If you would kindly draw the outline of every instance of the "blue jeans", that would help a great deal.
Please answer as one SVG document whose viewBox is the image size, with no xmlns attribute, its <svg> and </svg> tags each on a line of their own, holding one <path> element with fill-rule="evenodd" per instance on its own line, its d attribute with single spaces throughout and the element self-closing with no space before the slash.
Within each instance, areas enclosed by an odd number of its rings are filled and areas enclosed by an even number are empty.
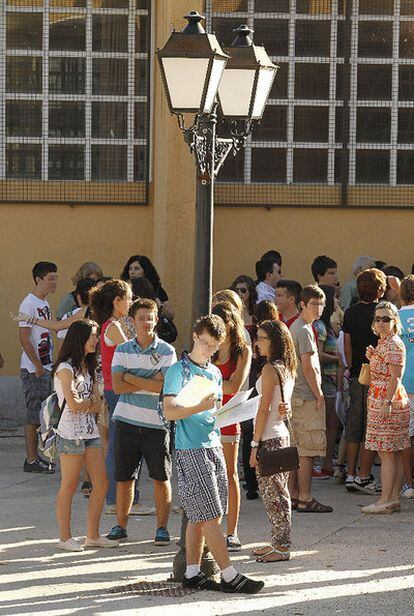
<svg viewBox="0 0 414 616">
<path fill-rule="evenodd" d="M 115 434 L 116 424 L 112 420 L 113 415 L 119 396 L 111 390 L 104 390 L 104 397 L 108 405 L 109 413 L 109 441 L 106 459 L 106 467 L 108 480 L 109 484 L 105 502 L 109 505 L 114 505 L 116 502 L 116 491 L 115 470 Z M 139 499 L 139 490 L 138 488 L 139 476 L 141 469 L 142 460 L 141 459 L 138 469 L 138 477 L 135 483 L 135 489 L 134 504 L 137 504 Z"/>
</svg>

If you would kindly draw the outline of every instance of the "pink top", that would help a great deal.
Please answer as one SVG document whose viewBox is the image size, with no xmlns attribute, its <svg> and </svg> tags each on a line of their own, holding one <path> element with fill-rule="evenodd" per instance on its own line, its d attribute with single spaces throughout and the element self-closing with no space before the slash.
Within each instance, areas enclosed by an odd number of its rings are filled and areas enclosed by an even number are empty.
<svg viewBox="0 0 414 616">
<path fill-rule="evenodd" d="M 113 319 L 109 319 L 104 322 L 101 328 L 100 337 L 101 357 L 102 367 L 102 371 L 104 382 L 104 390 L 113 390 L 112 384 L 112 380 L 111 367 L 114 354 L 117 346 L 116 344 L 110 345 L 107 344 L 106 341 L 105 333 L 108 327 L 113 321 Z"/>
</svg>

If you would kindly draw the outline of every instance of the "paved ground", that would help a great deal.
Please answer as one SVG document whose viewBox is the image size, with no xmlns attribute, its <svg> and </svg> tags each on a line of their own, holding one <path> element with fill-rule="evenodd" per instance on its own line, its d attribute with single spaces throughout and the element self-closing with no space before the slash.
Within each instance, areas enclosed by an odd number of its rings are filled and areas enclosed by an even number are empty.
<svg viewBox="0 0 414 616">
<path fill-rule="evenodd" d="M 402 513 L 381 517 L 363 517 L 359 510 L 371 497 L 346 494 L 343 486 L 334 485 L 333 480 L 319 482 L 315 491 L 321 500 L 334 506 L 334 514 L 293 514 L 293 557 L 291 562 L 265 565 L 257 563 L 249 557 L 250 550 L 267 539 L 267 524 L 261 501 L 242 502 L 240 533 L 244 550 L 233 559 L 242 572 L 266 579 L 266 587 L 259 596 L 247 597 L 224 596 L 217 593 L 192 593 L 183 597 L 142 596 L 129 593 L 107 594 L 108 589 L 140 581 L 166 581 L 171 573 L 176 546 L 157 548 L 152 545 L 155 521 L 153 517 L 131 519 L 129 527 L 130 541 L 114 552 L 91 550 L 76 555 L 56 551 L 57 528 L 54 513 L 54 500 L 60 476 L 33 476 L 22 473 L 23 438 L 6 434 L 0 437 L 0 508 L 2 523 L 0 529 L 0 616 L 23 615 L 104 615 L 108 613 L 159 616 L 161 607 L 167 615 L 246 615 L 271 614 L 304 616 L 340 614 L 345 615 L 406 615 L 414 613 L 414 570 L 413 541 L 414 502 L 404 502 Z M 74 503 L 74 536 L 84 535 L 87 500 L 77 494 Z M 177 539 L 181 517 L 175 514 L 171 518 L 170 530 Z M 151 502 L 151 485 L 147 478 L 142 484 L 145 502 Z M 101 530 L 108 530 L 114 521 L 114 517 L 104 515 Z"/>
</svg>

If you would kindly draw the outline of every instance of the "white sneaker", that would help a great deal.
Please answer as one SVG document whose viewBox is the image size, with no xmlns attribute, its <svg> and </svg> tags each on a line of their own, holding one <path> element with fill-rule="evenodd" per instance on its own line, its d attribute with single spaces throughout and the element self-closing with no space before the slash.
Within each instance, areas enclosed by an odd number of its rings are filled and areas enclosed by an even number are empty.
<svg viewBox="0 0 414 616">
<path fill-rule="evenodd" d="M 355 476 L 348 474 L 345 479 L 345 486 L 348 491 L 354 491 L 354 486 Z"/>
<path fill-rule="evenodd" d="M 84 545 L 85 547 L 108 548 L 112 548 L 119 547 L 119 542 L 116 540 L 109 540 L 106 536 L 101 536 L 96 539 L 92 539 L 86 538 Z"/>
<path fill-rule="evenodd" d="M 71 537 L 66 541 L 59 540 L 59 541 L 57 545 L 58 549 L 74 552 L 80 552 L 84 550 L 84 547 L 81 545 Z"/>
<path fill-rule="evenodd" d="M 402 498 L 409 499 L 413 499 L 414 497 L 414 488 L 410 487 L 409 486 L 408 484 L 404 484 L 401 493 L 400 491 L 400 495 Z"/>
<path fill-rule="evenodd" d="M 143 516 L 145 516 L 154 515 L 156 511 L 155 507 L 151 507 L 143 505 L 138 503 L 138 504 L 133 505 L 131 508 L 130 515 Z"/>
</svg>

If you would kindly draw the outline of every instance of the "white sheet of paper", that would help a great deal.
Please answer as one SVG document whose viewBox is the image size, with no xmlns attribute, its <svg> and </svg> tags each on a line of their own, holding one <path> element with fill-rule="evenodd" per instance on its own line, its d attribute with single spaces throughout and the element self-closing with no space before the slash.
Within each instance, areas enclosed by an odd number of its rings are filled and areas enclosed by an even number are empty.
<svg viewBox="0 0 414 616">
<path fill-rule="evenodd" d="M 194 406 L 200 403 L 202 399 L 209 395 L 218 393 L 217 383 L 207 378 L 196 375 L 186 384 L 176 397 L 175 401 L 178 405 L 186 407 Z"/>
<path fill-rule="evenodd" d="M 216 419 L 215 428 L 221 428 L 244 421 L 255 418 L 259 407 L 261 396 L 257 396 L 240 404 L 221 414 L 215 414 Z"/>
<path fill-rule="evenodd" d="M 246 402 L 249 398 L 254 388 L 247 390 L 238 392 L 224 405 L 214 412 L 216 416 L 220 415 L 229 411 L 233 408 L 238 406 Z"/>
</svg>

